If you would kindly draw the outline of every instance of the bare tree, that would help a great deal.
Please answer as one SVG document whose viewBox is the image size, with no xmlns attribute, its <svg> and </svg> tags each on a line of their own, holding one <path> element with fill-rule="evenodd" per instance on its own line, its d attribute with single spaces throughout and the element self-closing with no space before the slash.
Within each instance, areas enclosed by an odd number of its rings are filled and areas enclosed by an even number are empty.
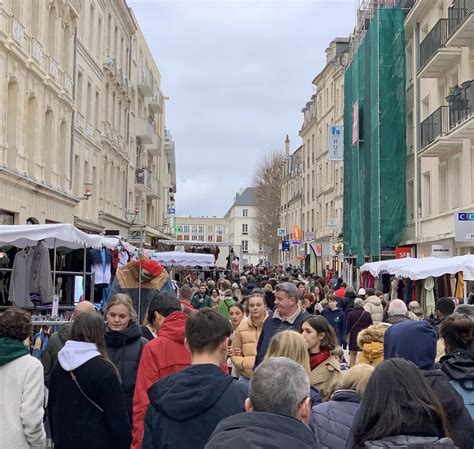
<svg viewBox="0 0 474 449">
<path fill-rule="evenodd" d="M 273 265 L 278 263 L 279 246 L 280 240 L 277 234 L 277 229 L 280 225 L 281 187 L 282 165 L 284 161 L 284 156 L 282 152 L 275 151 L 265 155 L 257 166 L 254 174 L 252 183 L 256 190 L 256 197 L 257 217 L 258 227 L 257 232 L 258 244 L 272 248 L 268 258 Z"/>
</svg>

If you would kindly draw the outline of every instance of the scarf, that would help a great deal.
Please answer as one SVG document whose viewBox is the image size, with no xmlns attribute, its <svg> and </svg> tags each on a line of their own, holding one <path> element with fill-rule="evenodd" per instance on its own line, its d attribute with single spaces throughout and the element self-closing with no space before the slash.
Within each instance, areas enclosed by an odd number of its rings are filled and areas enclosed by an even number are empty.
<svg viewBox="0 0 474 449">
<path fill-rule="evenodd" d="M 310 354 L 310 367 L 311 371 L 315 369 L 319 365 L 330 357 L 330 351 L 328 350 L 323 350 L 316 354 Z"/>
<path fill-rule="evenodd" d="M 0 339 L 0 367 L 14 360 L 27 354 L 29 354 L 29 350 L 21 341 L 9 338 L 4 337 Z"/>
</svg>

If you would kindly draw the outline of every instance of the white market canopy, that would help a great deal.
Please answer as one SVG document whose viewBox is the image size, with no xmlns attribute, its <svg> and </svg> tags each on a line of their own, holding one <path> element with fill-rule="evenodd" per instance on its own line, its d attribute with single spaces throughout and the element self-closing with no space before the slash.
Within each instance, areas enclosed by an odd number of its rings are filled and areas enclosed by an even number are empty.
<svg viewBox="0 0 474 449">
<path fill-rule="evenodd" d="M 60 247 L 66 247 L 72 249 L 77 249 L 85 247 L 90 248 L 100 248 L 107 245 L 102 236 L 96 235 L 91 235 L 79 230 L 71 224 L 50 224 L 28 225 L 0 225 L 0 245 L 10 245 L 22 248 L 29 246 L 34 246 L 42 239 L 49 248 Z"/>
<path fill-rule="evenodd" d="M 233 244 L 229 242 L 206 242 L 202 241 L 182 240 L 172 240 L 160 239 L 159 242 L 163 244 L 170 245 L 188 247 L 201 247 L 205 248 L 219 246 L 233 246 Z"/>
<path fill-rule="evenodd" d="M 198 266 L 205 267 L 215 267 L 215 260 L 212 254 L 193 253 L 181 252 L 155 252 L 150 255 L 151 259 L 156 261 L 165 266 L 190 267 Z"/>
<path fill-rule="evenodd" d="M 447 274 L 454 274 L 462 271 L 464 280 L 474 280 L 474 255 L 467 255 L 448 258 L 437 258 L 431 257 L 418 259 L 414 258 L 407 258 L 376 262 L 364 264 L 361 268 L 361 271 L 369 271 L 372 275 L 376 277 L 383 273 L 388 273 L 397 277 L 408 278 L 414 280 L 421 280 L 430 277 L 438 277 Z"/>
</svg>

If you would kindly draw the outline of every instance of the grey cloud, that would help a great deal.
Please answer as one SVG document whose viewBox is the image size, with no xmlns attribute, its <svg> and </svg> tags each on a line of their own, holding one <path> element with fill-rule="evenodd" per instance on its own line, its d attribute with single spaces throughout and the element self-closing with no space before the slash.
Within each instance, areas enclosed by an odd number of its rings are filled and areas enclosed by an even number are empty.
<svg viewBox="0 0 474 449">
<path fill-rule="evenodd" d="M 353 1 L 227 1 L 201 2 L 129 1 L 161 71 L 163 92 L 169 97 L 166 121 L 176 141 L 178 183 L 177 214 L 222 215 L 228 210 L 236 190 L 250 184 L 254 166 L 264 153 L 282 147 L 285 135 L 290 134 L 293 150 L 299 145 L 298 131 L 301 126 L 301 109 L 313 92 L 311 81 L 325 63 L 325 50 L 331 39 L 338 36 L 347 36 L 353 27 L 354 17 Z"/>
</svg>

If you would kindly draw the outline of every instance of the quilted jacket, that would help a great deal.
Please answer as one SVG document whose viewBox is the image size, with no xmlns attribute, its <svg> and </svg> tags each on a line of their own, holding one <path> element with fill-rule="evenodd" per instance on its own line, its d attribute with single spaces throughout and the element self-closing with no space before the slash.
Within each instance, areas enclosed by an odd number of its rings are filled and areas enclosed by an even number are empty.
<svg viewBox="0 0 474 449">
<path fill-rule="evenodd" d="M 359 406 L 360 398 L 358 394 L 353 390 L 336 390 L 332 396 L 330 401 L 319 404 L 312 408 L 312 413 L 315 437 L 318 443 L 317 447 L 323 449 L 344 449 L 346 446 L 346 442 L 349 436 L 356 412 Z"/>
</svg>

